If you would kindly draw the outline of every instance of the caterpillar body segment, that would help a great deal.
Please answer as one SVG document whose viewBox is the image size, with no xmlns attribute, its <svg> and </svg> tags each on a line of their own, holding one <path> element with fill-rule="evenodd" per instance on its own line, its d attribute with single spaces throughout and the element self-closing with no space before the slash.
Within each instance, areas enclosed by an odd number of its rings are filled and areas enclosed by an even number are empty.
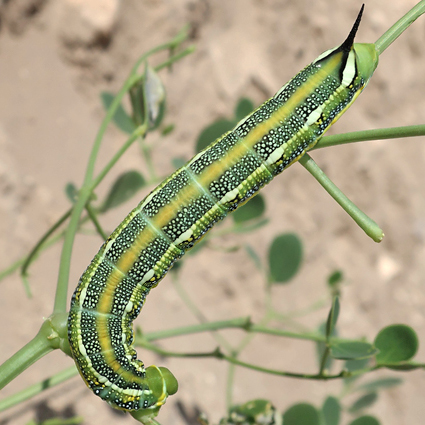
<svg viewBox="0 0 425 425">
<path fill-rule="evenodd" d="M 323 53 L 285 85 L 270 99 L 240 122 L 234 129 L 218 139 L 169 177 L 148 195 L 125 219 L 102 246 L 82 276 L 72 298 L 68 324 L 69 341 L 74 359 L 82 377 L 94 393 L 116 408 L 133 411 L 146 409 L 155 412 L 177 388 L 177 381 L 168 369 L 151 366 L 146 369 L 133 348 L 133 320 L 137 317 L 150 290 L 158 284 L 173 264 L 217 222 L 257 193 L 260 189 L 314 146 L 331 125 L 342 115 L 368 83 L 378 63 L 378 57 L 373 44 L 353 44 L 363 7 L 348 37 L 341 46 Z"/>
</svg>

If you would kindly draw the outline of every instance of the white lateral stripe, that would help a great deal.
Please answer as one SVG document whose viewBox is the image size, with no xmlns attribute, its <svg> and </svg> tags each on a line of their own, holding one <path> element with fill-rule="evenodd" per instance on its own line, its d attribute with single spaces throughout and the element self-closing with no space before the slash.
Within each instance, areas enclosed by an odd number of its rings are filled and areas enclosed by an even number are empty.
<svg viewBox="0 0 425 425">
<path fill-rule="evenodd" d="M 141 284 L 145 283 L 146 282 L 151 279 L 154 275 L 154 270 L 152 269 L 148 271 L 144 276 L 140 283 Z"/>
<path fill-rule="evenodd" d="M 273 151 L 269 156 L 265 162 L 266 165 L 268 166 L 273 164 L 279 160 L 283 155 L 286 147 L 287 146 L 286 143 L 281 146 Z"/>
<path fill-rule="evenodd" d="M 287 86 L 288 86 L 289 82 L 287 83 L 281 87 L 278 91 L 274 96 L 274 98 L 278 97 Z"/>
<path fill-rule="evenodd" d="M 310 126 L 317 121 L 320 117 L 323 110 L 323 105 L 321 105 L 314 110 L 311 113 L 308 117 L 306 123 L 307 126 Z"/>
<path fill-rule="evenodd" d="M 187 241 L 192 237 L 193 233 L 193 232 L 190 228 L 187 230 L 178 237 L 173 243 L 174 245 L 178 245 L 183 242 L 186 241 Z"/>
<path fill-rule="evenodd" d="M 354 78 L 356 73 L 355 56 L 354 50 L 352 49 L 349 54 L 347 60 L 345 68 L 344 67 L 342 82 L 341 81 L 342 86 L 347 87 L 350 85 Z"/>
</svg>

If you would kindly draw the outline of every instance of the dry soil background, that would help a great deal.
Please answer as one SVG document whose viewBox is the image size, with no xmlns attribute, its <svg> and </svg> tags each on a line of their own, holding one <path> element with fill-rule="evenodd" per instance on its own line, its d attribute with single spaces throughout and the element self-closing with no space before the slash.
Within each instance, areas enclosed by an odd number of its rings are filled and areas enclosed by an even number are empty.
<svg viewBox="0 0 425 425">
<path fill-rule="evenodd" d="M 177 155 L 190 159 L 197 134 L 215 118 L 231 114 L 237 99 L 247 95 L 258 104 L 274 93 L 281 85 L 324 50 L 340 43 L 346 36 L 359 9 L 361 1 L 315 0 L 153 0 L 87 1 L 22 0 L 0 2 L 0 270 L 24 255 L 69 205 L 63 187 L 71 181 L 80 186 L 92 141 L 103 115 L 98 93 L 103 90 L 117 90 L 137 57 L 150 48 L 171 38 L 185 23 L 190 23 L 196 52 L 162 75 L 168 98 L 167 123 L 176 123 L 176 130 L 155 150 L 154 163 L 164 175 L 172 171 L 170 160 Z M 387 236 L 379 246 L 367 238 L 300 165 L 294 166 L 263 191 L 267 201 L 270 223 L 260 231 L 224 240 L 226 246 L 249 241 L 264 259 L 274 234 L 296 230 L 305 241 L 305 261 L 302 271 L 293 284 L 275 289 L 275 303 L 283 312 L 305 307 L 323 296 L 326 276 L 337 267 L 345 273 L 339 329 L 342 336 L 373 338 L 382 327 L 394 323 L 409 323 L 425 341 L 425 197 L 425 139 L 379 141 L 317 151 L 313 157 L 345 193 L 382 226 Z M 425 122 L 425 17 L 420 18 L 380 59 L 380 64 L 368 88 L 332 131 L 339 132 Z M 187 288 L 210 321 L 250 315 L 257 319 L 262 306 L 262 278 L 243 252 L 206 251 L 188 261 L 181 273 Z M 59 245 L 45 252 L 30 270 L 34 299 L 26 299 L 19 276 L 13 275 L 1 282 L 0 313 L 0 363 L 9 357 L 36 333 L 43 318 L 51 313 L 60 253 Z M 225 410 L 226 364 L 211 360 L 160 359 L 138 350 L 146 364 L 163 364 L 175 372 L 180 382 L 180 392 L 169 400 L 158 419 L 164 424 L 186 424 L 175 402 L 191 411 L 197 406 L 216 423 Z M 82 415 L 88 424 L 131 423 L 132 418 L 118 415 L 90 393 L 78 377 L 0 416 L 0 423 L 20 424 L 57 415 Z M 320 405 L 328 394 L 340 394 L 341 384 L 283 379 L 237 369 L 235 380 L 235 402 L 268 397 L 281 410 L 300 400 Z M 425 377 L 421 371 L 401 375 L 406 381 L 401 387 L 383 392 L 369 413 L 378 416 L 384 425 L 423 424 L 425 416 Z M 242 359 L 277 368 L 315 373 L 314 345 L 258 336 Z M 138 322 L 147 331 L 196 322 L 176 294 L 169 278 L 153 291 Z M 368 0 L 357 41 L 373 42 L 414 4 L 415 0 Z M 2 398 L 73 364 L 71 359 L 57 351 L 38 362 L 2 391 Z M 101 242 L 97 236 L 79 236 L 72 261 L 70 293 Z M 214 349 L 216 343 L 209 335 L 163 341 L 163 347 L 176 350 L 193 351 Z M 136 147 L 124 157 L 99 191 L 103 195 L 114 177 L 124 170 L 145 168 Z M 107 135 L 99 161 L 103 164 L 125 139 L 121 132 L 112 129 Z M 134 205 L 134 201 L 101 218 L 103 226 L 111 231 Z M 303 321 L 313 329 L 326 317 L 327 308 Z M 374 376 L 400 376 L 387 370 Z M 421 347 L 417 359 L 425 360 L 425 350 Z"/>
</svg>

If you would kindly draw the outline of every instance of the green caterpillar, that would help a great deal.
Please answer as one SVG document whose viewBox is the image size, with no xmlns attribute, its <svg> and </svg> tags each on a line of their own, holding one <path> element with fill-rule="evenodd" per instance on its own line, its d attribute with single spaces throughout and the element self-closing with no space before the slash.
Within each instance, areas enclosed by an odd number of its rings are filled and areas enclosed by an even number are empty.
<svg viewBox="0 0 425 425">
<path fill-rule="evenodd" d="M 378 63 L 378 55 L 373 44 L 353 44 L 363 11 L 363 6 L 347 38 L 339 47 L 325 52 L 300 72 L 270 99 L 240 122 L 233 130 L 222 136 L 169 177 L 148 195 L 124 220 L 102 246 L 81 278 L 72 298 L 68 322 L 68 335 L 73 356 L 82 377 L 94 393 L 116 408 L 132 411 L 142 409 L 154 413 L 177 389 L 177 381 L 168 369 L 151 366 L 145 369 L 132 346 L 133 338 L 132 322 L 137 317 L 150 290 L 157 285 L 173 264 L 189 249 L 218 221 L 253 197 L 260 189 L 314 146 L 331 125 L 343 114 L 368 83 Z"/>
</svg>

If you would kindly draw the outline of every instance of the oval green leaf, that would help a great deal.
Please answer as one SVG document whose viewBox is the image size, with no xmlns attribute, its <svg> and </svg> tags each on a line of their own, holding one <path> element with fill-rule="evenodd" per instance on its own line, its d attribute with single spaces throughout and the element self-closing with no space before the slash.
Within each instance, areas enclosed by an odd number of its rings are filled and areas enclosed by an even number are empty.
<svg viewBox="0 0 425 425">
<path fill-rule="evenodd" d="M 222 119 L 213 123 L 204 129 L 200 134 L 196 143 L 196 151 L 197 153 L 201 151 L 214 141 L 225 133 L 232 129 L 235 125 L 235 121 L 230 121 L 226 119 Z"/>
<path fill-rule="evenodd" d="M 241 225 L 236 226 L 231 230 L 236 233 L 248 233 L 258 229 L 262 227 L 268 223 L 270 219 L 266 218 L 261 218 L 263 219 L 256 220 L 252 222 L 246 222 L 239 224 Z"/>
<path fill-rule="evenodd" d="M 316 344 L 316 351 L 318 367 L 321 367 L 324 354 L 327 349 L 327 347 L 326 343 L 321 341 L 317 341 Z M 329 371 L 331 368 L 334 360 L 331 356 L 327 355 L 326 361 L 324 365 L 324 369 Z M 322 323 L 318 328 L 318 332 L 322 335 L 326 336 L 326 323 Z M 332 334 L 332 336 L 337 336 L 337 331 L 334 327 Z"/>
<path fill-rule="evenodd" d="M 401 363 L 390 365 L 386 365 L 387 368 L 392 370 L 401 371 L 410 371 L 422 368 L 423 370 L 424 368 L 423 364 L 420 364 L 412 362 L 399 362 Z"/>
<path fill-rule="evenodd" d="M 260 193 L 251 199 L 244 205 L 242 206 L 233 213 L 232 216 L 235 223 L 241 223 L 247 221 L 252 220 L 259 217 L 264 213 L 265 209 L 265 202 L 263 197 Z"/>
<path fill-rule="evenodd" d="M 340 421 L 341 411 L 341 406 L 338 399 L 334 397 L 330 396 L 325 400 L 322 409 L 322 414 L 324 421 L 324 425 L 338 425 Z"/>
<path fill-rule="evenodd" d="M 235 115 L 237 122 L 238 122 L 244 118 L 254 110 L 254 106 L 252 101 L 250 99 L 246 98 L 241 98 L 238 102 L 235 109 Z"/>
<path fill-rule="evenodd" d="M 376 358 L 377 364 L 386 364 L 397 363 L 410 360 L 416 353 L 418 349 L 418 338 L 414 330 L 409 326 L 401 324 L 397 324 L 395 325 L 391 325 L 381 330 L 375 339 L 375 345 L 380 351 Z"/>
<path fill-rule="evenodd" d="M 375 403 L 378 398 L 378 394 L 375 392 L 372 392 L 365 394 L 358 398 L 352 405 L 349 409 L 349 412 L 353 413 L 364 409 L 371 406 L 371 405 Z"/>
<path fill-rule="evenodd" d="M 358 359 L 365 359 L 373 356 L 379 352 L 372 344 L 365 342 L 356 341 L 340 342 L 331 342 L 331 347 L 330 354 L 333 358 L 341 360 Z"/>
<path fill-rule="evenodd" d="M 349 424 L 352 425 L 380 425 L 380 423 L 375 417 L 367 415 L 356 418 L 354 421 L 353 421 Z"/>
<path fill-rule="evenodd" d="M 347 360 L 345 363 L 345 369 L 346 369 L 351 372 L 363 369 L 367 367 L 369 363 L 370 359 L 368 358 L 365 358 L 361 359 Z"/>
<path fill-rule="evenodd" d="M 256 399 L 258 400 L 253 400 L 238 406 L 234 406 L 231 410 L 231 412 L 228 423 L 234 423 L 232 419 L 235 415 L 238 419 L 237 423 L 256 424 L 265 423 L 269 424 L 275 423 L 275 418 L 276 410 L 270 401 L 262 399 Z M 243 421 L 239 422 L 240 418 Z"/>
<path fill-rule="evenodd" d="M 338 285 L 343 281 L 344 276 L 342 271 L 340 270 L 336 270 L 330 275 L 329 275 L 327 283 L 328 283 L 329 287 L 333 290 L 337 289 Z"/>
<path fill-rule="evenodd" d="M 173 132 L 175 128 L 175 124 L 171 123 L 171 124 L 166 125 L 162 128 L 161 133 L 162 136 L 166 136 Z"/>
<path fill-rule="evenodd" d="M 65 193 L 68 199 L 74 204 L 76 201 L 78 197 L 78 190 L 76 186 L 71 182 L 68 182 L 65 187 Z"/>
<path fill-rule="evenodd" d="M 124 132 L 130 134 L 135 130 L 136 126 L 131 117 L 127 113 L 124 109 L 120 103 L 113 117 L 113 121 L 118 128 Z M 105 110 L 108 110 L 113 101 L 115 96 L 111 93 L 107 92 L 101 92 L 101 99 Z"/>
<path fill-rule="evenodd" d="M 302 260 L 303 253 L 302 242 L 296 234 L 290 233 L 277 236 L 273 241 L 270 247 L 268 256 L 269 260 L 269 266 L 271 281 L 278 283 L 285 283 L 292 279 L 299 270 Z"/>
<path fill-rule="evenodd" d="M 283 415 L 283 425 L 320 425 L 320 420 L 319 413 L 315 407 L 309 404 L 305 403 L 300 403 L 290 407 Z"/>
<path fill-rule="evenodd" d="M 125 202 L 129 199 L 141 188 L 145 185 L 145 179 L 139 172 L 135 171 L 128 171 L 119 176 L 111 188 L 108 195 L 105 200 L 101 208 L 102 211 L 106 211 L 119 205 Z"/>
<path fill-rule="evenodd" d="M 333 334 L 339 314 L 340 308 L 339 298 L 340 297 L 337 296 L 333 297 L 332 305 L 330 311 L 328 315 L 326 326 L 326 338 L 329 339 L 329 337 Z"/>
<path fill-rule="evenodd" d="M 388 377 L 390 378 L 385 378 L 377 379 L 373 381 L 361 385 L 355 390 L 363 391 L 372 392 L 385 388 L 390 388 L 401 384 L 404 381 L 400 378 L 396 378 Z"/>
<path fill-rule="evenodd" d="M 262 270 L 262 263 L 260 258 L 256 252 L 249 244 L 245 244 L 244 246 L 245 250 L 251 259 L 258 270 Z"/>
<path fill-rule="evenodd" d="M 351 372 L 359 370 L 366 368 L 369 364 L 371 360 L 371 358 L 363 358 L 365 359 L 346 360 L 345 363 L 344 367 L 347 371 Z M 356 375 L 348 377 L 343 379 L 344 385 L 350 386 L 348 385 L 350 385 L 361 377 L 360 373 L 359 375 Z"/>
<path fill-rule="evenodd" d="M 185 165 L 187 161 L 184 158 L 180 157 L 176 157 L 171 160 L 172 164 L 175 169 L 178 169 Z"/>
</svg>

